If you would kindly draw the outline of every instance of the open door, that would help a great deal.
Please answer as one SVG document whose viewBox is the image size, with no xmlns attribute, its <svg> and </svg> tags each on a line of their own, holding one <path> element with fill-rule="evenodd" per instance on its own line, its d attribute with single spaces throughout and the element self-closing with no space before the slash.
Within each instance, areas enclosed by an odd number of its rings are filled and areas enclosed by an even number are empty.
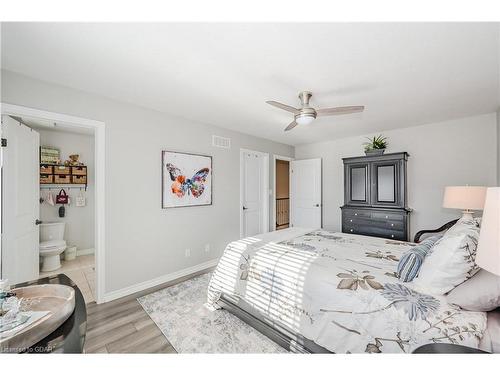
<svg viewBox="0 0 500 375">
<path fill-rule="evenodd" d="M 296 160 L 290 162 L 291 168 L 290 201 L 291 199 L 290 210 L 290 221 L 292 227 L 317 228 L 321 228 L 322 220 L 322 184 L 321 159 L 310 159 L 306 160 Z"/>
<path fill-rule="evenodd" d="M 2 116 L 2 137 L 7 143 L 2 149 L 2 230 L 1 279 L 8 279 L 11 284 L 37 279 L 39 275 L 39 231 L 38 227 L 39 203 L 39 134 L 8 116 Z"/>
</svg>

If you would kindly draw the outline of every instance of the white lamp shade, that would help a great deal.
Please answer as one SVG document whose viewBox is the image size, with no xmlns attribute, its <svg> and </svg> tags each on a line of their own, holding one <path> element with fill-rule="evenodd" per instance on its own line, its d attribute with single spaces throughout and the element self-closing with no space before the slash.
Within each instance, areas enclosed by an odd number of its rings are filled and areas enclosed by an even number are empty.
<svg viewBox="0 0 500 375">
<path fill-rule="evenodd" d="M 488 271 L 500 276 L 500 187 L 487 188 L 486 202 L 484 208 L 481 224 L 480 236 L 476 256 L 476 264 L 480 267 Z"/>
<path fill-rule="evenodd" d="M 443 202 L 443 207 L 448 208 L 460 209 L 465 210 L 482 210 L 484 206 L 486 191 L 487 188 L 482 186 L 447 186 L 445 190 Z"/>
</svg>

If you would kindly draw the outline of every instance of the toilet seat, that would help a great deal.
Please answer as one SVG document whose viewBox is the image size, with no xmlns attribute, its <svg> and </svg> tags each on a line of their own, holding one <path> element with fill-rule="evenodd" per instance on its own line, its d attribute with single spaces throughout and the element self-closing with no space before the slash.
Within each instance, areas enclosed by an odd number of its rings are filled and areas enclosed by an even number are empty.
<svg viewBox="0 0 500 375">
<path fill-rule="evenodd" d="M 66 248 L 66 241 L 62 240 L 49 240 L 51 241 L 47 241 L 41 242 L 39 244 L 39 248 L 41 252 L 46 251 L 50 251 L 55 250 L 62 247 Z"/>
</svg>

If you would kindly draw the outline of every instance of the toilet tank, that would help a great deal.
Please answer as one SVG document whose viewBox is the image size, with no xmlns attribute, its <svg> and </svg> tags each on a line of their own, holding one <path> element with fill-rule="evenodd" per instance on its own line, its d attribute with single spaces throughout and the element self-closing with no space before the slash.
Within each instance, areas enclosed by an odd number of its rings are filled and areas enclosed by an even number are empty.
<svg viewBox="0 0 500 375">
<path fill-rule="evenodd" d="M 57 222 L 50 222 L 48 223 L 44 223 L 40 224 L 40 242 L 55 240 L 63 240 L 65 227 L 65 223 Z"/>
</svg>

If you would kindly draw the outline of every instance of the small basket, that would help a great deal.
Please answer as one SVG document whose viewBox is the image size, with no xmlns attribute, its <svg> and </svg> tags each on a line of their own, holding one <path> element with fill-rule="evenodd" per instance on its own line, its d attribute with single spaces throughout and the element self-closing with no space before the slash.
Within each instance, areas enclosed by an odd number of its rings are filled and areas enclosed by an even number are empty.
<svg viewBox="0 0 500 375">
<path fill-rule="evenodd" d="M 68 176 L 71 172 L 71 168 L 68 166 L 54 166 L 54 172 L 52 173 L 59 175 L 68 174 Z"/>
<path fill-rule="evenodd" d="M 54 183 L 57 184 L 67 184 L 71 183 L 71 175 L 61 175 L 58 174 L 54 175 Z"/>
<path fill-rule="evenodd" d="M 54 183 L 54 175 L 50 174 L 46 175 L 40 175 L 40 184 L 50 184 Z"/>
</svg>

